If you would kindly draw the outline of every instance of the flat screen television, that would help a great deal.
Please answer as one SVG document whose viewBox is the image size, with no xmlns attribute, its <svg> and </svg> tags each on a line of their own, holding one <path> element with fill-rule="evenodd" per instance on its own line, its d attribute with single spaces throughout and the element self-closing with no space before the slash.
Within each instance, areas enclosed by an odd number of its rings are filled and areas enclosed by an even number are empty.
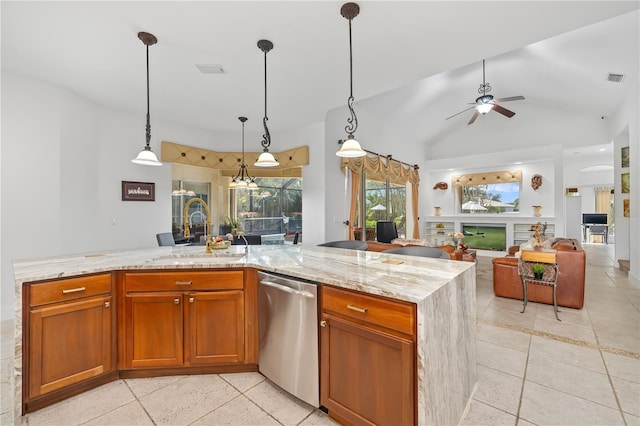
<svg viewBox="0 0 640 426">
<path fill-rule="evenodd" d="M 601 224 L 606 225 L 607 223 L 607 214 L 605 213 L 583 213 L 582 216 L 582 223 L 585 224 Z"/>
</svg>

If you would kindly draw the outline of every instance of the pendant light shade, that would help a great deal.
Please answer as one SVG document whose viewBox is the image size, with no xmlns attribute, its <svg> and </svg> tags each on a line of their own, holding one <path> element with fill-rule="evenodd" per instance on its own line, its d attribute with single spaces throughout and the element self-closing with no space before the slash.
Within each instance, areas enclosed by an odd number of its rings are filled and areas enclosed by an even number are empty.
<svg viewBox="0 0 640 426">
<path fill-rule="evenodd" d="M 263 124 L 264 130 L 263 138 L 261 144 L 263 147 L 263 153 L 261 153 L 258 159 L 253 165 L 257 167 L 274 167 L 279 166 L 279 164 L 274 157 L 268 150 L 271 142 L 270 134 L 267 125 L 268 118 L 267 113 L 267 53 L 273 49 L 273 44 L 270 40 L 258 40 L 257 46 L 264 54 L 264 83 L 265 91 L 264 89 L 265 96 Z"/>
<path fill-rule="evenodd" d="M 347 120 L 347 125 L 344 130 L 348 133 L 347 139 L 342 143 L 341 148 L 337 151 L 336 155 L 340 157 L 361 157 L 367 154 L 361 147 L 358 141 L 355 139 L 354 134 L 358 126 L 357 117 L 353 108 L 354 97 L 353 96 L 353 66 L 352 41 L 351 22 L 359 13 L 360 9 L 358 3 L 345 3 L 341 8 L 341 15 L 349 21 L 349 46 L 350 68 L 350 95 L 347 104 L 350 112 L 350 116 Z"/>
<path fill-rule="evenodd" d="M 144 32 L 138 32 L 138 38 L 146 45 L 146 64 L 147 86 L 147 103 L 146 126 L 146 144 L 143 150 L 139 153 L 135 159 L 131 160 L 133 163 L 154 166 L 161 166 L 162 164 L 158 159 L 154 152 L 151 149 L 150 144 L 151 134 L 149 106 L 149 46 L 157 43 L 157 38 L 152 34 Z"/>
<path fill-rule="evenodd" d="M 229 189 L 246 188 L 252 190 L 258 188 L 254 178 L 250 176 L 247 167 L 245 163 L 244 152 L 244 129 L 245 123 L 247 120 L 246 116 L 237 118 L 241 121 L 242 125 L 242 154 L 240 167 L 237 175 L 233 176 L 231 182 L 228 187 Z"/>
</svg>

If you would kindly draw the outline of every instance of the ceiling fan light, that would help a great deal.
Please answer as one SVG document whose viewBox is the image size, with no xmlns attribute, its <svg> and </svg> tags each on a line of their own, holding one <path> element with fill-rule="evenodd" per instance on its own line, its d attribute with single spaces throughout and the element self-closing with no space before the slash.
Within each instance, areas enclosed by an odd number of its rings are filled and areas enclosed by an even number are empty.
<svg viewBox="0 0 640 426">
<path fill-rule="evenodd" d="M 342 157 L 350 158 L 361 157 L 366 156 L 366 152 L 361 147 L 359 143 L 353 136 L 354 135 L 350 135 L 347 139 L 342 142 L 341 147 L 336 153 L 337 156 Z"/>
<path fill-rule="evenodd" d="M 154 152 L 147 146 L 138 154 L 136 158 L 131 160 L 133 163 L 137 164 L 155 166 L 162 166 Z"/>
<path fill-rule="evenodd" d="M 279 164 L 271 153 L 267 151 L 266 151 L 262 153 L 261 153 L 258 159 L 254 164 L 254 166 L 259 167 L 274 167 L 279 166 Z"/>
<path fill-rule="evenodd" d="M 486 114 L 487 113 L 493 108 L 493 104 L 487 103 L 483 103 L 476 106 L 477 110 L 477 111 L 482 114 Z"/>
</svg>

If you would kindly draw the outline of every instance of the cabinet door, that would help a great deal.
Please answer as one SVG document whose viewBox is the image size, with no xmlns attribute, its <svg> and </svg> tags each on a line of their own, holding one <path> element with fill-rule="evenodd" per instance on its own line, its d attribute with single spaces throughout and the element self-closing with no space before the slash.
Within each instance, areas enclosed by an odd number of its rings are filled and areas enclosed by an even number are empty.
<svg viewBox="0 0 640 426">
<path fill-rule="evenodd" d="M 321 331 L 321 404 L 333 414 L 351 424 L 382 425 L 407 425 L 414 424 L 414 407 L 415 401 L 413 380 L 414 370 L 414 346 L 412 341 L 408 340 L 329 315 L 325 313 L 322 318 L 324 322 Z"/>
<path fill-rule="evenodd" d="M 29 311 L 29 346 L 28 351 L 29 399 L 110 371 L 115 367 L 114 350 L 112 342 L 112 329 L 113 309 L 111 305 L 111 296 L 100 296 L 58 304 L 34 308 Z"/>
<path fill-rule="evenodd" d="M 130 293 L 126 295 L 125 308 L 125 316 L 126 320 L 125 329 L 126 338 L 125 359 L 126 366 L 130 368 L 143 367 L 181 366 L 183 362 L 183 300 L 182 293 L 176 292 L 163 292 L 161 293 Z"/>
<path fill-rule="evenodd" d="M 185 338 L 185 362 L 192 365 L 230 363 L 240 363 L 244 361 L 244 298 L 243 291 L 237 290 L 230 291 L 192 293 L 187 295 Z"/>
</svg>

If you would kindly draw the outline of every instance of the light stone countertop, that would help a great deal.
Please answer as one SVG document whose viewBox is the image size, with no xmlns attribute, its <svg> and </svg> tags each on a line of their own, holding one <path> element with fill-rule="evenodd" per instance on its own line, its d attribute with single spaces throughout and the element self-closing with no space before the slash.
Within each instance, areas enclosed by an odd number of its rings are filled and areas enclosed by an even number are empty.
<svg viewBox="0 0 640 426">
<path fill-rule="evenodd" d="M 15 310 L 14 409 L 16 425 L 21 423 L 22 373 L 22 290 L 24 283 L 119 270 L 161 270 L 253 267 L 258 269 L 414 303 L 417 307 L 417 396 L 418 424 L 458 424 L 470 402 L 477 382 L 475 331 L 476 308 L 475 263 L 314 246 L 292 245 L 275 245 L 249 246 L 245 255 L 245 246 L 237 245 L 206 255 L 204 246 L 158 247 L 76 254 L 56 257 L 17 260 L 13 262 L 15 281 Z"/>
<path fill-rule="evenodd" d="M 408 256 L 401 256 L 374 252 L 296 245 L 249 246 L 248 253 L 244 256 L 245 246 L 235 245 L 223 250 L 214 250 L 212 254 L 206 255 L 204 246 L 156 247 L 145 249 L 110 251 L 33 259 L 22 259 L 13 261 L 17 301 L 21 300 L 22 283 L 61 278 L 114 270 L 223 268 L 248 266 L 291 276 L 412 302 L 417 302 L 426 298 L 433 292 L 462 272 L 472 267 L 472 263 Z M 401 264 L 386 263 L 391 259 L 401 260 Z"/>
</svg>

